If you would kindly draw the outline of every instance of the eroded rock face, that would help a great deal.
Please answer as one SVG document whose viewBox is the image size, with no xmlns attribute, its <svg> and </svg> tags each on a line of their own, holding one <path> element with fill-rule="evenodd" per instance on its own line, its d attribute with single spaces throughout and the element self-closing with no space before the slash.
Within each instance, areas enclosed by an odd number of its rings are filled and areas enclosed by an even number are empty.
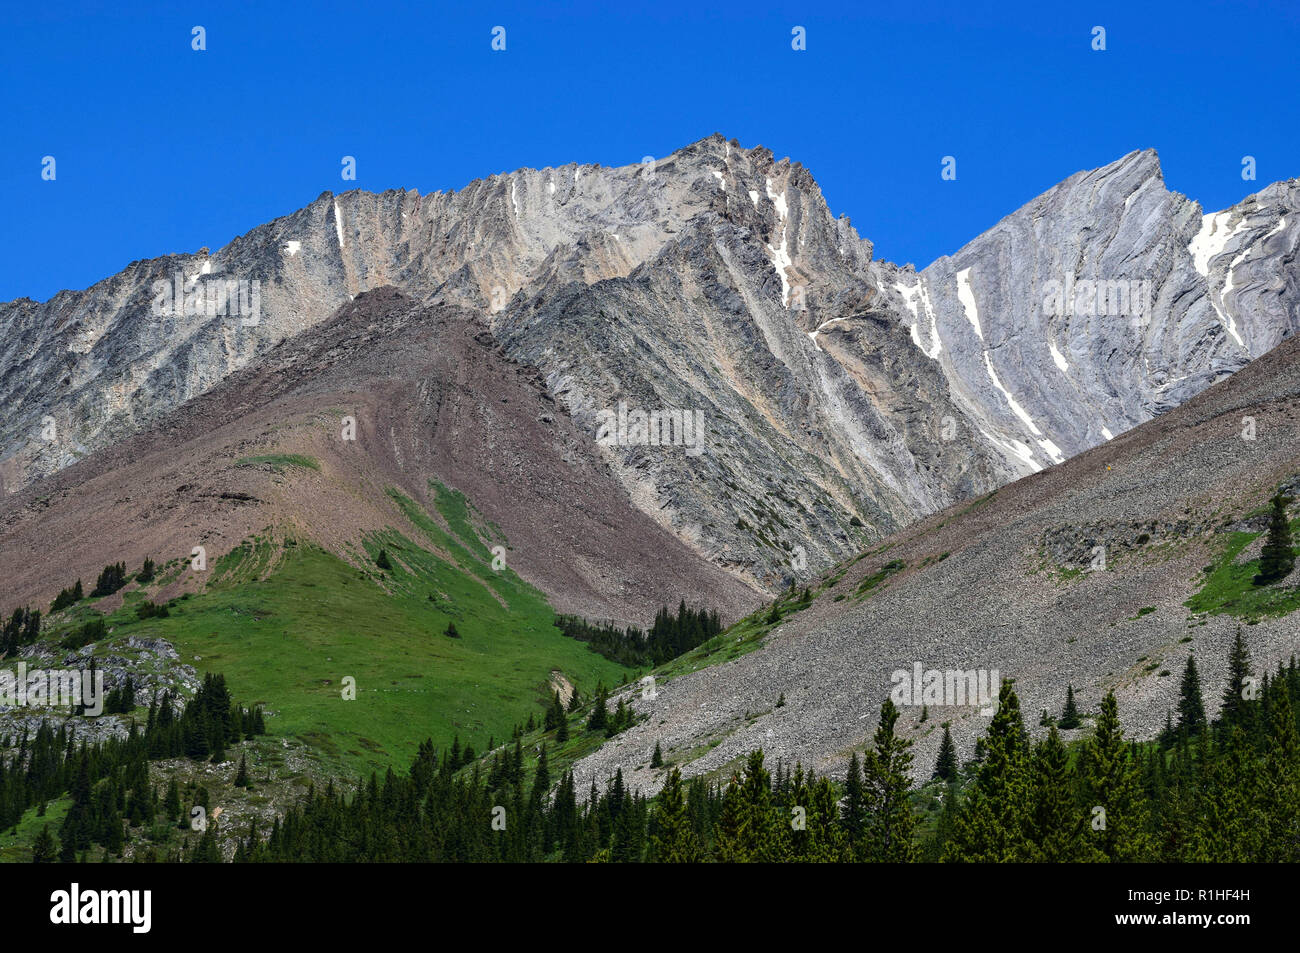
<svg viewBox="0 0 1300 953">
<path fill-rule="evenodd" d="M 1165 189 L 1154 152 L 1135 153 L 1103 168 L 1074 175 L 953 254 L 920 271 L 873 259 L 872 246 L 831 211 L 805 168 L 714 135 L 656 162 L 613 169 L 576 165 L 491 176 L 454 193 L 325 193 L 309 206 L 252 230 L 218 250 L 137 262 L 88 290 L 0 305 L 0 402 L 0 479 L 11 492 L 147 425 L 329 316 L 359 293 L 390 284 L 420 302 L 472 308 L 485 315 L 510 357 L 540 369 L 551 392 L 593 436 L 618 413 L 685 412 L 704 429 L 693 447 L 649 445 L 619 425 L 601 452 L 639 508 L 712 561 L 763 587 L 801 578 L 917 517 L 1078 453 L 1178 404 L 1288 336 L 1299 318 L 1294 255 L 1300 232 L 1297 183 L 1280 183 L 1206 218 L 1195 203 Z M 221 281 L 245 282 L 234 314 L 185 314 L 185 294 Z"/>
<path fill-rule="evenodd" d="M 1277 183 L 1225 211 L 1203 216 L 1199 205 L 1165 188 L 1155 152 L 1136 152 L 1098 170 L 1078 173 L 1020 209 L 949 258 L 941 258 L 922 272 L 917 283 L 933 305 L 933 320 L 916 322 L 920 343 L 936 355 L 960 400 L 998 442 L 1013 441 L 1028 469 L 1037 469 L 1084 450 L 1186 400 L 1291 335 L 1300 317 L 1294 257 L 1300 233 L 1295 211 L 1300 200 L 1296 182 Z"/>
</svg>

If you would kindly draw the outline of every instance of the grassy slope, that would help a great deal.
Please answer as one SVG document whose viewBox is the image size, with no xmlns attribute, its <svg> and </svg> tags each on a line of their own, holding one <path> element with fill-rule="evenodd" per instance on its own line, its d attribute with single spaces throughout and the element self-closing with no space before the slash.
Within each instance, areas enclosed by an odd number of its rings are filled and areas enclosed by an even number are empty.
<svg viewBox="0 0 1300 953">
<path fill-rule="evenodd" d="M 1294 588 L 1298 581 L 1294 573 L 1279 585 L 1255 587 L 1252 580 L 1259 570 L 1259 558 L 1237 563 L 1239 555 L 1250 543 L 1263 534 L 1255 532 L 1233 532 L 1228 534 L 1220 556 L 1212 566 L 1202 589 L 1184 604 L 1195 613 L 1230 614 L 1248 621 L 1268 616 L 1282 616 L 1300 607 L 1300 590 Z M 1293 535 L 1300 532 L 1300 519 L 1290 521 Z"/>
<path fill-rule="evenodd" d="M 428 538 L 416 543 L 391 528 L 366 541 L 363 570 L 317 547 L 267 537 L 251 540 L 215 562 L 207 589 L 176 604 L 167 619 L 136 620 L 136 597 L 109 619 L 113 638 L 151 634 L 171 640 L 185 661 L 201 671 L 224 672 L 241 704 L 263 704 L 270 713 L 268 732 L 308 741 L 330 761 L 351 771 L 406 766 L 420 741 L 431 736 L 438 746 L 449 745 L 455 735 L 482 751 L 491 735 L 502 740 L 548 696 L 550 672 L 557 669 L 586 694 L 601 680 L 616 685 L 626 670 L 558 632 L 545 597 L 508 570 L 492 571 L 490 551 L 471 526 L 471 513 L 464 499 L 437 486 L 437 506 L 451 533 L 409 499 L 391 494 Z M 341 692 L 346 675 L 356 679 L 356 701 L 343 701 Z M 372 562 L 382 546 L 394 569 L 384 574 Z M 462 638 L 452 639 L 442 633 L 453 620 Z"/>
</svg>

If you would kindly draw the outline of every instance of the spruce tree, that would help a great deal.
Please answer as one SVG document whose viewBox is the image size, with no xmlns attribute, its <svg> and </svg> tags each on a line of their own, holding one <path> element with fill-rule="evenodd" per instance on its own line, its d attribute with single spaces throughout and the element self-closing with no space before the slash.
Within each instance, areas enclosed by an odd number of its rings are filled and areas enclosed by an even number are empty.
<svg viewBox="0 0 1300 953">
<path fill-rule="evenodd" d="M 1148 808 L 1141 784 L 1140 769 L 1123 737 L 1114 692 L 1110 691 L 1103 699 L 1094 732 L 1086 740 L 1082 761 L 1083 788 L 1086 809 L 1090 812 L 1090 843 L 1112 861 L 1140 861 L 1148 859 L 1151 845 L 1147 829 Z"/>
<path fill-rule="evenodd" d="M 1030 778 L 1030 805 L 1026 820 L 1025 834 L 1030 848 L 1030 858 L 1037 862 L 1074 862 L 1092 859 L 1094 852 L 1085 840 L 1086 816 L 1073 797 L 1074 779 L 1070 769 L 1068 752 L 1062 742 L 1057 728 L 1053 725 L 1045 739 L 1038 744 L 1033 751 Z"/>
<path fill-rule="evenodd" d="M 1258 778 L 1257 800 L 1262 821 L 1263 860 L 1271 862 L 1300 862 L 1300 815 L 1295 807 L 1300 801 L 1300 739 L 1288 684 L 1278 679 L 1271 711 L 1271 726 L 1263 761 L 1263 769 Z"/>
<path fill-rule="evenodd" d="M 598 686 L 592 712 L 587 723 L 587 729 L 593 731 L 603 731 L 608 725 L 607 693 L 602 684 Z"/>
<path fill-rule="evenodd" d="M 1179 714 L 1177 729 L 1185 732 L 1192 737 L 1205 729 L 1206 717 L 1199 676 L 1193 656 L 1189 656 L 1180 687 Z"/>
<path fill-rule="evenodd" d="M 957 778 L 958 768 L 958 762 L 955 745 L 950 734 L 949 723 L 945 722 L 943 726 L 943 736 L 933 772 L 932 778 L 950 782 Z"/>
<path fill-rule="evenodd" d="M 846 775 L 844 801 L 842 815 L 842 824 L 849 841 L 850 850 L 854 850 L 860 839 L 865 825 L 866 813 L 866 806 L 862 775 L 857 753 L 852 752 Z"/>
<path fill-rule="evenodd" d="M 1074 698 L 1072 684 L 1068 684 L 1065 705 L 1062 715 L 1057 726 L 1063 730 L 1070 730 L 1079 727 L 1080 719 Z"/>
<path fill-rule="evenodd" d="M 963 862 L 998 862 L 1023 861 L 1031 855 L 1031 847 L 1024 835 L 1030 804 L 1029 750 L 1018 699 L 1010 680 L 1002 680 L 998 705 L 985 738 L 976 777 L 967 800 L 955 821 L 953 835 L 944 853 L 944 860 Z"/>
<path fill-rule="evenodd" d="M 659 768 L 663 767 L 663 757 L 660 744 L 657 740 L 650 760 L 650 767 L 655 768 Z"/>
<path fill-rule="evenodd" d="M 50 832 L 48 824 L 42 826 L 33 844 L 32 851 L 32 863 L 52 863 L 57 859 L 58 853 L 54 839 Z"/>
<path fill-rule="evenodd" d="M 881 708 L 880 720 L 874 739 L 874 747 L 867 750 L 863 761 L 864 791 L 867 812 L 864 845 L 865 859 L 882 862 L 908 861 L 915 858 L 916 850 L 913 840 L 915 821 L 909 797 L 911 782 L 910 771 L 913 757 L 910 751 L 912 741 L 897 736 L 894 731 L 899 714 L 892 699 L 887 697 Z"/>
<path fill-rule="evenodd" d="M 1294 568 L 1295 554 L 1292 544 L 1291 532 L 1286 513 L 1286 507 L 1291 501 L 1279 492 L 1271 498 L 1270 522 L 1266 540 L 1261 552 L 1259 573 L 1254 577 L 1253 582 L 1255 586 L 1267 585 L 1285 578 Z"/>
<path fill-rule="evenodd" d="M 1238 625 L 1228 657 L 1228 682 L 1222 700 L 1222 705 L 1219 715 L 1219 721 L 1223 726 L 1241 725 L 1245 727 L 1245 719 L 1248 709 L 1246 696 L 1251 682 L 1250 654 L 1245 642 L 1242 628 Z"/>
<path fill-rule="evenodd" d="M 1254 796 L 1259 774 L 1258 759 L 1242 728 L 1235 723 L 1225 727 L 1220 736 L 1222 742 L 1202 766 L 1196 810 L 1194 841 L 1189 859 L 1200 862 L 1239 863 L 1254 859 L 1260 847 L 1263 831 Z"/>
<path fill-rule="evenodd" d="M 650 842 L 650 859 L 655 862 L 668 863 L 695 863 L 703 860 L 703 851 L 697 834 L 691 825 L 681 781 L 680 771 L 675 766 L 669 773 L 667 780 L 656 801 L 654 819 L 655 833 Z"/>
<path fill-rule="evenodd" d="M 772 804 L 770 773 L 765 769 L 762 749 L 757 749 L 748 757 L 743 779 L 734 774 L 723 799 L 723 808 L 716 834 L 715 847 L 716 859 L 721 862 L 771 862 L 783 860 L 785 850 L 785 829 Z"/>
<path fill-rule="evenodd" d="M 177 779 L 173 776 L 171 780 L 164 799 L 163 809 L 165 815 L 168 819 L 175 820 L 179 818 L 181 813 L 182 807 Z"/>
</svg>

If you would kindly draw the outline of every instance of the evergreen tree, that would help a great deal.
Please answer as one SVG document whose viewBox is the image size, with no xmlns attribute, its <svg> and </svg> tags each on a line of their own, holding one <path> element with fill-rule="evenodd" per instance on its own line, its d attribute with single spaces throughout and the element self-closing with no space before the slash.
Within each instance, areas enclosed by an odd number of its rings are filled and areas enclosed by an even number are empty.
<svg viewBox="0 0 1300 953">
<path fill-rule="evenodd" d="M 663 863 L 694 863 L 704 860 L 704 853 L 697 834 L 690 822 L 681 781 L 680 771 L 675 766 L 670 772 L 658 797 L 654 814 L 654 827 L 656 832 L 650 841 L 650 860 Z"/>
<path fill-rule="evenodd" d="M 48 824 L 42 826 L 33 844 L 32 853 L 32 863 L 52 863 L 57 859 L 58 853 L 54 839 L 50 832 Z"/>
<path fill-rule="evenodd" d="M 784 859 L 784 828 L 772 804 L 770 773 L 765 769 L 762 749 L 757 749 L 748 757 L 743 778 L 733 775 L 723 799 L 723 809 L 715 840 L 716 859 L 722 862 L 772 862 Z"/>
<path fill-rule="evenodd" d="M 1282 683 L 1275 689 L 1276 697 L 1271 707 L 1271 729 L 1263 760 L 1263 769 L 1258 779 L 1257 799 L 1262 820 L 1263 859 L 1272 862 L 1300 862 L 1300 815 L 1295 807 L 1300 801 L 1300 739 L 1288 685 L 1279 678 L 1274 684 Z"/>
<path fill-rule="evenodd" d="M 657 740 L 651 757 L 650 766 L 653 768 L 659 768 L 663 767 L 663 757 L 660 744 Z"/>
<path fill-rule="evenodd" d="M 1094 732 L 1086 741 L 1082 758 L 1082 783 L 1086 806 L 1090 813 L 1091 843 L 1111 861 L 1139 861 L 1147 859 L 1151 845 L 1147 829 L 1148 810 L 1141 784 L 1140 771 L 1129 745 L 1124 741 L 1114 693 L 1110 691 L 1103 699 Z"/>
<path fill-rule="evenodd" d="M 1257 759 L 1244 731 L 1238 724 L 1230 724 L 1221 733 L 1222 742 L 1213 756 L 1201 762 L 1200 793 L 1196 803 L 1196 821 L 1189 860 L 1244 863 L 1256 855 L 1260 844 L 1261 826 L 1253 795 L 1259 772 Z"/>
<path fill-rule="evenodd" d="M 867 814 L 863 848 L 867 860 L 885 862 L 914 860 L 916 851 L 913 841 L 915 822 L 908 793 L 911 783 L 910 771 L 912 762 L 911 741 L 897 736 L 894 730 L 899 714 L 893 700 L 887 697 L 881 708 L 880 721 L 874 739 L 874 747 L 867 750 L 863 761 L 864 791 Z"/>
<path fill-rule="evenodd" d="M 171 780 L 164 799 L 163 808 L 165 816 L 169 819 L 175 820 L 180 817 L 182 809 L 178 784 L 177 779 L 173 776 Z"/>
<path fill-rule="evenodd" d="M 597 686 L 596 696 L 591 714 L 588 720 L 587 729 L 593 731 L 604 731 L 608 724 L 607 694 L 603 684 Z"/>
<path fill-rule="evenodd" d="M 1010 680 L 1003 680 L 997 708 L 984 741 L 983 752 L 968 799 L 955 820 L 953 836 L 944 853 L 945 861 L 986 862 L 1024 861 L 1033 853 L 1024 835 L 1030 801 L 1029 759 L 1028 742 L 1017 697 Z"/>
<path fill-rule="evenodd" d="M 376 560 L 376 566 L 385 572 L 392 571 L 393 567 L 386 550 L 381 548 Z"/>
<path fill-rule="evenodd" d="M 852 752 L 846 775 L 842 822 L 851 850 L 855 850 L 861 838 L 866 823 L 866 801 L 862 775 L 857 753 Z"/>
<path fill-rule="evenodd" d="M 1185 731 L 1189 736 L 1193 736 L 1205 729 L 1206 717 L 1200 684 L 1199 676 L 1193 656 L 1189 655 L 1188 661 L 1181 683 L 1180 690 L 1178 730 Z"/>
<path fill-rule="evenodd" d="M 955 745 L 951 736 L 949 724 L 945 722 L 943 726 L 943 735 L 932 778 L 949 782 L 953 781 L 957 778 L 958 770 L 958 762 Z"/>
<path fill-rule="evenodd" d="M 1094 853 L 1085 840 L 1086 816 L 1073 797 L 1074 780 L 1070 770 L 1068 753 L 1054 725 L 1045 739 L 1035 747 L 1032 758 L 1029 811 L 1026 818 L 1025 833 L 1030 849 L 1030 859 L 1040 862 L 1075 862 L 1090 859 Z"/>
<path fill-rule="evenodd" d="M 1291 501 L 1279 492 L 1270 499 L 1271 509 L 1270 522 L 1266 540 L 1261 552 L 1259 573 L 1254 577 L 1253 582 L 1255 586 L 1267 585 L 1285 578 L 1294 568 L 1295 558 L 1289 522 L 1286 513 L 1286 507 Z"/>
<path fill-rule="evenodd" d="M 1067 684 L 1067 695 L 1063 712 L 1057 726 L 1063 730 L 1071 730 L 1079 727 L 1080 719 L 1074 697 L 1072 684 Z"/>
<path fill-rule="evenodd" d="M 1228 683 L 1223 696 L 1219 719 L 1223 726 L 1244 725 L 1246 714 L 1248 710 L 1246 697 L 1249 692 L 1251 681 L 1250 655 L 1244 639 L 1242 628 L 1238 626 L 1228 657 Z"/>
</svg>

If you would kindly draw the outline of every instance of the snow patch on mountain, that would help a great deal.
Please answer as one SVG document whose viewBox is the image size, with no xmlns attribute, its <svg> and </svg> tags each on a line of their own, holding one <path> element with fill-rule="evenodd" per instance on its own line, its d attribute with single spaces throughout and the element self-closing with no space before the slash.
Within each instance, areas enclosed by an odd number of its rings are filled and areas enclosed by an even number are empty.
<svg viewBox="0 0 1300 953">
<path fill-rule="evenodd" d="M 976 336 L 983 339 L 977 304 L 974 298 L 970 283 L 970 267 L 957 272 L 958 296 L 967 317 L 975 331 Z"/>
</svg>

